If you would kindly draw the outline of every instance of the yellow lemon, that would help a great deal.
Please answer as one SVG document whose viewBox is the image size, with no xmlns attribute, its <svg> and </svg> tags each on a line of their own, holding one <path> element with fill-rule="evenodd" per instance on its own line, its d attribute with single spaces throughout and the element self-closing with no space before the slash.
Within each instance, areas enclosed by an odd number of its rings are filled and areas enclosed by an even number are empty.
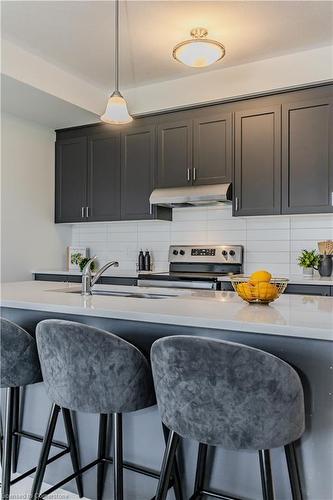
<svg viewBox="0 0 333 500">
<path fill-rule="evenodd" d="M 265 282 L 258 282 L 253 288 L 253 292 L 252 292 L 255 298 L 260 299 L 260 300 L 269 302 L 275 300 L 275 299 L 278 295 L 278 290 L 277 286 L 271 283 Z"/>
<path fill-rule="evenodd" d="M 250 279 L 250 283 L 267 282 L 268 282 L 271 280 L 272 276 L 268 271 L 264 270 L 259 270 L 251 274 Z"/>
<path fill-rule="evenodd" d="M 247 301 L 250 301 L 254 299 L 253 292 L 254 286 L 249 283 L 244 282 L 246 283 L 241 283 L 237 285 L 237 292 L 239 296 L 243 299 Z"/>
</svg>

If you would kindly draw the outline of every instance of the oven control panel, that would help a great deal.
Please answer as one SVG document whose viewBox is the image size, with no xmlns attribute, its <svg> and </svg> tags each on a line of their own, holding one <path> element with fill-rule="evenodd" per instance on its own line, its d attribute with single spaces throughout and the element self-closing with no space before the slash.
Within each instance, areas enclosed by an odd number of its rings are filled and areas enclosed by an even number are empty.
<svg viewBox="0 0 333 500">
<path fill-rule="evenodd" d="M 198 245 L 194 246 L 186 245 L 172 245 L 169 249 L 169 262 L 172 263 L 178 262 L 189 263 L 196 263 L 200 262 L 205 263 L 224 263 L 243 264 L 243 246 L 239 245 L 214 245 L 210 246 L 204 245 Z"/>
</svg>

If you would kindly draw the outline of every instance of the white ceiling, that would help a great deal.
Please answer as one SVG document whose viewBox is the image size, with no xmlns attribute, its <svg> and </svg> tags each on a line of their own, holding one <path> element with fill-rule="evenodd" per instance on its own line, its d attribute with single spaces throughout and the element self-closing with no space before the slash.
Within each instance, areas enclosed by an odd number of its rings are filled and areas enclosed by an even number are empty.
<svg viewBox="0 0 333 500">
<path fill-rule="evenodd" d="M 171 58 L 171 50 L 176 43 L 187 38 L 191 28 L 198 26 L 206 27 L 209 31 L 209 36 L 223 42 L 226 48 L 226 57 L 207 71 L 327 45 L 333 43 L 333 3 L 329 1 L 244 1 L 160 1 L 122 0 L 120 8 L 121 16 L 121 87 L 135 87 L 143 84 L 183 77 L 203 70 L 187 68 Z M 2 1 L 2 36 L 62 68 L 71 72 L 104 89 L 111 89 L 113 85 L 113 1 Z"/>
<path fill-rule="evenodd" d="M 98 116 L 70 103 L 21 82 L 5 75 L 1 75 L 1 111 L 9 113 L 27 120 L 29 120 L 52 129 L 75 126 L 84 123 L 95 123 L 99 121 Z"/>
</svg>

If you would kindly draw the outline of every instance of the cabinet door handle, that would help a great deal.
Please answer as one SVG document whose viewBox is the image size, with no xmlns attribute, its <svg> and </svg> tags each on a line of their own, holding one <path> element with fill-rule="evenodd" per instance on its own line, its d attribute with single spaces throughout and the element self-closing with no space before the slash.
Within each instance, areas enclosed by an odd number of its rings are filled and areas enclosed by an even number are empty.
<svg viewBox="0 0 333 500">
<path fill-rule="evenodd" d="M 331 193 L 331 204 L 333 207 L 333 190 Z"/>
<path fill-rule="evenodd" d="M 196 167 L 194 167 L 193 170 L 193 182 L 197 181 L 196 180 Z"/>
<path fill-rule="evenodd" d="M 153 213 L 153 208 L 151 202 L 149 205 L 149 208 L 150 206 L 149 211 L 150 215 L 154 214 Z"/>
<path fill-rule="evenodd" d="M 81 218 L 84 218 L 85 217 L 84 212 L 84 207 L 81 207 Z"/>
<path fill-rule="evenodd" d="M 187 168 L 187 182 L 190 182 L 191 180 L 191 169 L 189 168 Z"/>
<path fill-rule="evenodd" d="M 236 197 L 235 202 L 235 211 L 238 211 L 239 209 L 239 199 L 240 198 Z"/>
<path fill-rule="evenodd" d="M 90 217 L 89 216 L 89 208 L 87 205 L 86 210 L 86 218 Z"/>
</svg>

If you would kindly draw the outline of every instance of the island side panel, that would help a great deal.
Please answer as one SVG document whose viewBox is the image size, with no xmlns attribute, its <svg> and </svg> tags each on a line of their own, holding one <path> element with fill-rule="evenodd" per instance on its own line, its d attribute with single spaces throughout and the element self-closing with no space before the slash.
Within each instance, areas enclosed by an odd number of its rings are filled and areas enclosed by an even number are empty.
<svg viewBox="0 0 333 500">
<path fill-rule="evenodd" d="M 33 333 L 37 323 L 43 319 L 56 318 L 77 321 L 111 331 L 131 342 L 147 353 L 155 339 L 169 335 L 196 335 L 233 341 L 259 348 L 278 356 L 294 366 L 301 375 L 305 392 L 307 430 L 297 447 L 305 499 L 330 500 L 333 496 L 333 480 L 331 472 L 333 468 L 333 431 L 332 410 L 333 346 L 331 342 L 261 334 L 128 321 L 25 310 L 5 308 L 1 311 L 3 316 L 19 324 Z M 243 451 L 237 452 L 211 448 L 208 461 L 214 466 L 208 477 L 210 487 L 249 500 L 261 498 L 260 478 L 256 453 Z M 157 408 L 153 408 L 127 415 L 124 419 L 125 459 L 158 469 L 160 465 L 164 446 Z M 37 433 L 44 431 L 50 405 L 42 384 L 27 388 L 24 421 L 25 428 Z M 96 451 L 98 423 L 96 415 L 76 414 L 76 422 L 79 434 L 82 464 L 95 458 Z M 126 498 L 136 500 L 153 497 L 156 485 L 154 480 L 125 471 Z M 281 449 L 275 449 L 272 454 L 276 493 L 277 500 L 290 499 L 290 491 L 285 460 Z M 192 441 L 184 440 L 182 444 L 181 463 L 187 496 L 190 496 L 193 486 L 197 445 Z M 33 466 L 38 454 L 38 445 L 26 441 L 22 446 L 19 464 L 20 471 Z M 70 463 L 67 457 L 50 465 L 45 480 L 52 484 L 70 472 Z M 84 478 L 85 496 L 95 498 L 95 472 L 91 471 Z M 109 469 L 105 498 L 112 498 L 112 477 Z M 57 438 L 65 440 L 63 429 L 59 424 Z M 75 493 L 75 485 L 70 483 L 67 488 Z"/>
</svg>

